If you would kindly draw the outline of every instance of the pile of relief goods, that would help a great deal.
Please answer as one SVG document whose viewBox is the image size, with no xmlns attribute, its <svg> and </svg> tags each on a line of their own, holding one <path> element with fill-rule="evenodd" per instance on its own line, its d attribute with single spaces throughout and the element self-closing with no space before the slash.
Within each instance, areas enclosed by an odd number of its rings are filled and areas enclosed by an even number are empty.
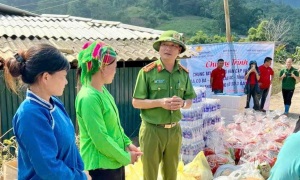
<svg viewBox="0 0 300 180">
<path fill-rule="evenodd" d="M 181 111 L 183 116 L 180 122 L 181 127 L 182 131 L 182 145 L 181 149 L 182 159 L 184 163 L 188 163 L 192 161 L 197 154 L 206 147 L 210 145 L 211 137 L 211 133 L 215 132 L 215 127 L 218 127 L 221 122 L 220 99 L 209 99 L 205 97 L 205 93 L 202 92 L 206 90 L 200 87 L 195 89 L 197 96 L 193 101 L 192 107 L 188 109 L 182 109 Z"/>
<path fill-rule="evenodd" d="M 190 179 L 207 180 L 215 179 L 218 180 L 260 180 L 267 179 L 271 168 L 274 164 L 278 153 L 284 141 L 288 135 L 292 133 L 295 126 L 296 120 L 281 116 L 281 112 L 277 111 L 264 113 L 247 109 L 242 113 L 233 116 L 232 123 L 225 123 L 220 114 L 221 105 L 219 99 L 209 99 L 205 97 L 205 89 L 201 88 L 195 88 L 197 96 L 193 101 L 193 105 L 190 109 L 182 110 L 183 118 L 180 123 L 182 128 L 183 137 L 182 142 L 181 156 L 179 157 L 178 178 L 180 180 Z M 126 166 L 126 179 L 143 179 L 142 163 L 140 160 L 133 165 Z M 158 179 L 162 179 L 160 171 Z"/>
<path fill-rule="evenodd" d="M 213 138 L 209 147 L 203 148 L 214 175 L 215 179 L 221 180 L 234 179 L 241 179 L 252 176 L 252 178 L 259 179 L 267 179 L 271 168 L 274 164 L 277 156 L 285 139 L 292 133 L 296 123 L 296 119 L 287 118 L 286 116 L 280 116 L 280 112 L 275 111 L 266 113 L 256 112 L 252 110 L 247 110 L 242 114 L 234 115 L 234 122 L 226 125 L 227 126 L 222 125 L 217 127 L 214 135 L 219 136 L 223 141 L 223 145 L 217 144 L 221 142 L 218 140 L 214 142 Z M 228 154 L 229 150 L 230 157 L 234 160 L 234 164 L 228 159 L 228 163 L 224 164 L 220 163 L 220 159 L 224 159 L 224 155 Z M 210 158 L 210 154 L 214 154 L 221 157 Z M 224 147 L 224 153 L 220 150 Z"/>
<path fill-rule="evenodd" d="M 177 180 L 209 180 L 213 179 L 213 175 L 210 169 L 210 167 L 207 161 L 203 152 L 202 150 L 194 159 L 193 161 L 185 165 L 184 165 L 183 161 L 179 161 L 178 169 L 177 170 Z M 126 180 L 142 180 L 143 178 L 143 174 L 142 163 L 140 159 L 139 158 L 138 162 L 133 165 L 131 164 L 126 166 L 125 168 Z M 163 178 L 160 171 L 159 172 L 157 180 L 163 180 Z"/>
<path fill-rule="evenodd" d="M 277 111 L 264 113 L 247 109 L 241 113 L 232 117 L 230 121 L 226 120 L 226 124 L 221 114 L 221 103 L 219 99 L 212 99 L 206 98 L 205 88 L 197 87 L 195 89 L 197 96 L 193 101 L 193 105 L 190 109 L 182 110 L 183 117 L 180 123 L 182 128 L 183 137 L 182 141 L 181 156 L 184 163 L 188 163 L 192 161 L 195 156 L 202 150 L 206 157 L 212 172 L 217 177 L 225 174 L 229 175 L 231 171 L 233 176 L 240 177 L 234 179 L 241 179 L 249 176 L 258 179 L 268 178 L 270 169 L 274 165 L 278 153 L 286 137 L 291 134 L 295 126 L 296 120 L 281 116 L 281 112 Z"/>
</svg>

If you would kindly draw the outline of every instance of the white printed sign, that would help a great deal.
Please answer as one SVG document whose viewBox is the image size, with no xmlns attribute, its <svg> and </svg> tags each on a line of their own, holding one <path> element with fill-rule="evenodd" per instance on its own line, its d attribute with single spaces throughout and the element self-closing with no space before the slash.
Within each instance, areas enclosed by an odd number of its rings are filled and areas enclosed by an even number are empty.
<svg viewBox="0 0 300 180">
<path fill-rule="evenodd" d="M 189 75 L 192 82 L 193 86 L 200 87 L 207 87 L 207 92 L 211 92 L 210 81 L 210 75 L 211 71 L 217 67 L 217 59 L 224 59 L 224 68 L 226 72 L 226 76 L 224 80 L 224 93 L 230 94 L 235 93 L 243 93 L 245 84 L 246 82 L 244 78 L 246 72 L 249 66 L 249 61 L 256 61 L 258 66 L 263 65 L 265 57 L 270 57 L 273 59 L 275 46 L 273 42 L 254 42 L 250 43 L 229 43 L 207 44 L 203 44 L 193 45 L 189 47 L 198 54 L 189 59 L 182 59 L 180 63 L 189 69 Z"/>
</svg>

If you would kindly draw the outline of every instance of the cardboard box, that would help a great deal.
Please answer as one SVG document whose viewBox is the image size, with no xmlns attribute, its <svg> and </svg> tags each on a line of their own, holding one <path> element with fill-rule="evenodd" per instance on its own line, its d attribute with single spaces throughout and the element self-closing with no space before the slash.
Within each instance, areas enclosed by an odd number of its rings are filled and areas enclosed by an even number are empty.
<svg viewBox="0 0 300 180">
<path fill-rule="evenodd" d="M 247 99 L 247 95 L 243 94 L 244 95 L 238 94 L 233 94 L 229 95 L 225 94 L 224 95 L 220 94 L 221 95 L 216 94 L 218 95 L 212 95 L 211 98 L 214 99 L 220 99 L 220 101 L 221 109 L 225 108 L 232 109 L 241 109 L 245 108 Z"/>
<path fill-rule="evenodd" d="M 15 160 L 4 162 L 3 167 L 3 174 L 4 180 L 17 180 L 18 178 L 17 173 L 18 175 L 18 169 L 17 171 L 18 164 L 16 158 Z"/>
</svg>

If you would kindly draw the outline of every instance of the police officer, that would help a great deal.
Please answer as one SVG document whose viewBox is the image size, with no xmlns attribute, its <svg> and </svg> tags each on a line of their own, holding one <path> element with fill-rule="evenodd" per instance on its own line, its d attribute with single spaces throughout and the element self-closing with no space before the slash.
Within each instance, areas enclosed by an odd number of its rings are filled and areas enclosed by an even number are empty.
<svg viewBox="0 0 300 180">
<path fill-rule="evenodd" d="M 153 48 L 160 53 L 160 59 L 149 64 L 141 69 L 138 75 L 134 92 L 132 103 L 135 108 L 141 109 L 141 115 L 142 123 L 140 128 L 139 141 L 141 149 L 144 153 L 142 157 L 144 176 L 144 180 L 157 180 L 159 164 L 161 163 L 161 171 L 164 180 L 175 180 L 177 176 L 177 169 L 181 145 L 182 135 L 181 128 L 178 123 L 182 117 L 180 108 L 186 109 L 191 107 L 192 103 L 192 99 L 196 97 L 195 93 L 188 74 L 188 70 L 181 65 L 177 59 L 178 55 L 186 50 L 182 36 L 176 31 L 171 30 L 163 32 L 159 39 L 153 44 Z"/>
</svg>

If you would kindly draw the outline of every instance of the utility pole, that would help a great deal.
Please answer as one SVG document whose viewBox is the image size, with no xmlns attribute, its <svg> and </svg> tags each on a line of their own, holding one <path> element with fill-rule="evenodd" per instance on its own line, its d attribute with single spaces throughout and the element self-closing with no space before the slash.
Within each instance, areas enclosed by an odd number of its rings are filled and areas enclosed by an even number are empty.
<svg viewBox="0 0 300 180">
<path fill-rule="evenodd" d="M 233 43 L 232 45 L 231 33 L 230 20 L 230 16 L 229 9 L 228 0 L 224 0 L 224 9 L 225 15 L 226 31 L 226 37 L 229 47 L 230 50 L 234 50 Z M 234 51 L 230 51 L 230 54 L 231 62 L 234 58 L 235 60 L 235 55 Z M 236 75 L 235 71 L 233 71 L 233 81 L 235 85 L 237 81 L 236 77 Z M 231 67 L 232 70 L 235 70 L 236 69 L 236 65 L 232 64 Z M 234 93 L 237 93 L 237 87 L 238 86 L 234 85 Z"/>
<path fill-rule="evenodd" d="M 228 4 L 228 0 L 224 0 L 224 9 L 225 15 L 226 31 L 226 36 L 227 42 L 231 42 L 231 34 L 230 21 L 229 8 Z"/>
</svg>

